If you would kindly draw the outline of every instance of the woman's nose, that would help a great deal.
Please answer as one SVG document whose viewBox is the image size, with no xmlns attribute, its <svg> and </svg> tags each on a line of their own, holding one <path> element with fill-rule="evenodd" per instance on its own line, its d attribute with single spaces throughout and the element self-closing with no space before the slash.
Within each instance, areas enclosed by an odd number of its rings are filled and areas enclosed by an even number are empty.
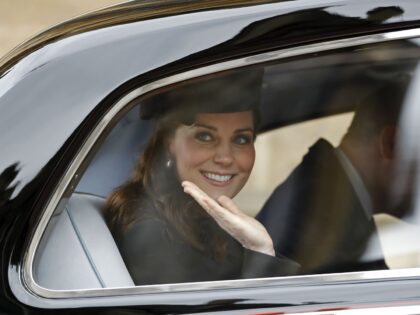
<svg viewBox="0 0 420 315">
<path fill-rule="evenodd" d="M 214 162 L 218 164 L 220 164 L 224 166 L 229 166 L 233 161 L 233 157 L 230 146 L 228 145 L 220 145 L 216 150 L 214 157 Z"/>
</svg>

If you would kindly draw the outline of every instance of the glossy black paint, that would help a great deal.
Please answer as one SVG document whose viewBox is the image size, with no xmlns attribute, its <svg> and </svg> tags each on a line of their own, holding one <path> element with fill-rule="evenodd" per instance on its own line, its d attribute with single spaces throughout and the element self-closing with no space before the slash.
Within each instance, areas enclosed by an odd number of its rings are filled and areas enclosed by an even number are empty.
<svg viewBox="0 0 420 315">
<path fill-rule="evenodd" d="M 0 68 L 0 245 L 1 252 L 0 271 L 0 313 L 54 313 L 53 309 L 48 311 L 25 306 L 14 297 L 8 282 L 9 263 L 16 267 L 21 261 L 35 224 L 52 191 L 80 146 L 103 114 L 127 91 L 133 87 L 193 68 L 255 54 L 304 44 L 420 26 L 420 3 L 415 0 L 396 1 L 386 0 L 356 1 L 305 1 L 297 0 L 250 6 L 250 1 L 245 1 L 242 8 L 239 2 L 211 9 L 206 1 L 197 1 L 195 7 L 188 1 L 161 1 L 154 6 L 143 1 L 126 4 L 68 22 L 36 37 L 1 61 Z M 151 296 L 149 304 L 123 308 L 79 309 L 80 313 L 117 313 L 117 309 L 127 314 L 172 313 L 242 310 L 246 313 L 277 310 L 312 311 L 328 307 L 349 308 L 367 305 L 388 305 L 396 303 L 420 303 L 420 279 L 408 278 L 391 281 L 358 281 L 325 285 L 275 286 L 264 288 L 181 293 L 168 298 L 167 294 Z M 61 311 L 74 314 L 75 310 Z"/>
</svg>

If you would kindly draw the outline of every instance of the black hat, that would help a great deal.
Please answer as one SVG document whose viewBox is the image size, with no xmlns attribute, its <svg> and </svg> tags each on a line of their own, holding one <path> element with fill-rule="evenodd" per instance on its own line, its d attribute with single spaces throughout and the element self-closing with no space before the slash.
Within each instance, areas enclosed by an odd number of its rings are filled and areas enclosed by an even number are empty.
<svg viewBox="0 0 420 315">
<path fill-rule="evenodd" d="M 232 72 L 226 72 L 186 83 L 169 91 L 163 92 L 148 99 L 143 102 L 141 108 L 141 118 L 145 119 L 158 118 L 170 112 L 174 111 L 183 113 L 187 116 L 198 113 L 225 113 L 247 111 L 251 110 L 257 112 L 260 102 L 263 71 L 255 68 L 250 70 L 244 70 Z"/>
</svg>

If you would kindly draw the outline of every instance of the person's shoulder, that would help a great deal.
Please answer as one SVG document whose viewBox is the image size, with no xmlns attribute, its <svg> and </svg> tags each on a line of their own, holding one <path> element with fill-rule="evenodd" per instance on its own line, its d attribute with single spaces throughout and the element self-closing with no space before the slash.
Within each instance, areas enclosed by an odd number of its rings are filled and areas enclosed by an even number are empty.
<svg viewBox="0 0 420 315">
<path fill-rule="evenodd" d="M 137 220 L 128 226 L 127 231 L 127 233 L 144 233 L 150 231 L 162 231 L 160 230 L 165 229 L 169 226 L 168 225 L 165 221 L 157 217 L 147 215 L 142 218 Z"/>
<path fill-rule="evenodd" d="M 161 245 L 171 241 L 173 237 L 171 230 L 167 223 L 160 219 L 156 217 L 150 217 L 135 221 L 125 228 L 119 235 L 119 242 L 122 246 L 137 247 L 141 247 L 159 244 Z"/>
<path fill-rule="evenodd" d="M 281 212 L 279 209 L 300 207 L 308 201 L 306 197 L 313 194 L 321 186 L 326 184 L 330 185 L 334 182 L 330 176 L 341 172 L 340 167 L 341 167 L 335 154 L 335 148 L 326 140 L 322 138 L 314 143 L 308 150 L 307 154 L 303 156 L 302 160 L 289 175 L 285 180 L 276 187 L 268 199 L 257 217 L 260 221 L 264 213 L 272 210 L 267 210 L 273 207 L 280 216 Z"/>
<path fill-rule="evenodd" d="M 323 138 L 320 138 L 309 148 L 307 153 L 303 158 L 303 160 L 301 164 L 307 164 L 311 162 L 316 163 L 320 162 L 321 161 L 328 161 L 332 159 L 335 159 L 335 148 L 330 142 Z"/>
</svg>

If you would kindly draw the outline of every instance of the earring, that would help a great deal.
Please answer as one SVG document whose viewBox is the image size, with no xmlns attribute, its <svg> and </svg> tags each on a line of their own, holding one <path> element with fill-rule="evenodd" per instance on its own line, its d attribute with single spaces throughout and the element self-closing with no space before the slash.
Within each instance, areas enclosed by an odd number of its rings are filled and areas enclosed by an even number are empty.
<svg viewBox="0 0 420 315">
<path fill-rule="evenodd" d="M 171 168 L 173 164 L 173 160 L 172 159 L 168 159 L 166 163 L 166 167 L 169 168 Z"/>
</svg>

